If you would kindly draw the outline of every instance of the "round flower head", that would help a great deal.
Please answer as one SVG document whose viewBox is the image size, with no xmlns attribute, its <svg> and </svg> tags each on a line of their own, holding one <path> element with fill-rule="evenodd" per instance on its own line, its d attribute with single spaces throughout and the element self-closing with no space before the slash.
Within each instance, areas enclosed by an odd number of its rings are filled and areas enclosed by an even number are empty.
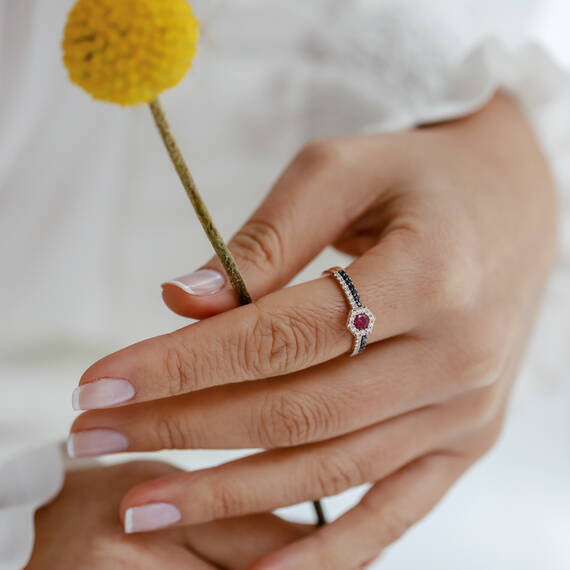
<svg viewBox="0 0 570 570">
<path fill-rule="evenodd" d="M 70 79 L 97 99 L 127 105 L 151 102 L 163 91 L 179 83 L 191 65 L 199 35 L 199 25 L 187 0 L 78 0 L 68 17 L 63 40 L 64 62 L 69 72 Z"/>
</svg>

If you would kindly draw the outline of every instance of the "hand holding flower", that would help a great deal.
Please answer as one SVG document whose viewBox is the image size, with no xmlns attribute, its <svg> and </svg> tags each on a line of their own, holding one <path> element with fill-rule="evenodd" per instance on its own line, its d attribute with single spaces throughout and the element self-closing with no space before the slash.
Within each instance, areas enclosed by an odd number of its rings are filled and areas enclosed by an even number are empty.
<svg viewBox="0 0 570 570">
<path fill-rule="evenodd" d="M 86 455 L 105 451 L 105 442 L 120 440 L 129 451 L 169 448 L 265 448 L 269 451 L 210 469 L 171 475 L 135 486 L 124 497 L 121 509 L 137 531 L 136 518 L 152 503 L 169 503 L 180 513 L 177 526 L 260 512 L 338 492 L 364 482 L 375 484 L 360 504 L 331 525 L 259 563 L 255 568 L 352 568 L 369 560 L 418 520 L 438 501 L 452 483 L 491 446 L 499 433 L 512 384 L 552 259 L 554 236 L 554 205 L 551 180 L 533 135 L 514 102 L 499 94 L 482 111 L 465 119 L 404 133 L 347 137 L 311 144 L 297 156 L 252 218 L 229 244 L 250 285 L 255 304 L 238 308 L 236 295 L 227 285 L 206 295 L 192 294 L 174 285 L 165 285 L 164 299 L 176 312 L 193 317 L 213 316 L 170 334 L 139 343 L 96 362 L 82 377 L 77 398 L 80 407 L 99 408 L 80 415 L 71 430 L 75 452 Z M 328 276 L 290 288 L 281 288 L 329 243 L 357 259 L 347 268 L 364 302 L 377 317 L 367 350 L 356 358 L 345 357 L 353 342 L 345 327 L 346 305 L 336 283 Z M 123 389 L 124 399 L 100 397 L 102 381 Z M 214 260 L 206 268 L 220 270 Z"/>
</svg>

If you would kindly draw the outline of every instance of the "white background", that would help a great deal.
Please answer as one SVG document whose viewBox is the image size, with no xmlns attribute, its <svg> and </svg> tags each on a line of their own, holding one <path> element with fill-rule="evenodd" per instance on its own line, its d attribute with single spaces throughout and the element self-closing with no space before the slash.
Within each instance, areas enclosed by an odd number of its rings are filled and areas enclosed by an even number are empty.
<svg viewBox="0 0 570 570">
<path fill-rule="evenodd" d="M 93 361 L 118 347 L 186 324 L 162 306 L 159 283 L 194 269 L 211 255 L 144 108 L 124 110 L 94 102 L 67 81 L 61 65 L 58 43 L 69 1 L 5 0 L 0 4 L 0 344 L 0 459 L 30 445 L 64 437 L 73 418 L 69 397 L 82 371 Z M 331 29 L 349 7 L 335 1 L 336 17 L 324 21 L 321 12 L 328 2 L 295 3 L 200 1 L 195 4 L 204 29 L 199 58 L 187 81 L 163 98 L 181 142 L 214 216 L 226 236 L 236 230 L 301 144 L 308 138 L 358 129 L 398 117 L 414 118 L 390 68 L 375 70 L 374 82 L 360 77 L 362 69 L 309 58 L 324 39 L 314 37 L 313 28 Z M 389 570 L 419 568 L 426 570 L 568 570 L 570 566 L 570 330 L 570 274 L 568 256 L 562 251 L 513 401 L 505 432 L 498 446 L 456 485 L 437 509 L 388 552 L 378 567 Z M 566 26 L 570 18 L 563 0 L 535 20 L 537 36 L 556 48 L 559 62 L 570 62 Z M 404 31 L 422 29 L 422 21 L 407 24 L 396 34 L 400 6 L 412 7 L 408 14 L 427 3 L 357 2 L 360 7 L 386 4 L 391 21 L 374 28 L 374 36 L 406 39 Z M 194 451 L 167 454 L 190 469 L 218 463 L 232 454 Z M 339 258 L 328 251 L 300 275 L 298 280 L 313 278 Z M 331 516 L 349 507 L 361 491 L 354 491 L 325 502 Z M 414 57 L 394 63 L 402 49 L 374 65 L 416 68 Z M 508 27 L 509 8 L 533 2 L 506 2 L 495 27 Z M 415 44 L 429 37 L 429 25 L 424 37 L 407 38 L 418 58 L 424 50 Z M 286 514 L 306 518 L 312 514 L 306 505 Z M 417 93 L 420 98 L 427 73 L 420 68 Z M 494 10 L 495 2 L 477 2 L 477 11 Z M 361 25 L 355 14 L 346 18 L 347 25 Z M 556 117 L 561 126 L 570 122 L 570 114 Z M 529 20 L 522 8 L 516 24 Z M 436 59 L 449 51 L 443 41 Z M 437 24 L 454 29 L 456 21 Z M 441 15 L 446 3 L 437 2 Z"/>
</svg>

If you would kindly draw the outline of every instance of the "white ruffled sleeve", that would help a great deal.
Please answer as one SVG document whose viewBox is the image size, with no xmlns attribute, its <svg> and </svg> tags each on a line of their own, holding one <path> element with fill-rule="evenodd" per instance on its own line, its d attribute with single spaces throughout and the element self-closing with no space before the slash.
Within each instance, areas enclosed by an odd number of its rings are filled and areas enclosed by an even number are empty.
<svg viewBox="0 0 570 570">
<path fill-rule="evenodd" d="M 315 11 L 316 19 L 305 53 L 318 63 L 319 81 L 313 67 L 310 74 L 317 107 L 322 105 L 324 91 L 333 105 L 334 97 L 346 98 L 347 83 L 358 84 L 358 103 L 379 118 L 375 123 L 368 121 L 367 130 L 408 128 L 416 125 L 465 115 L 481 107 L 498 89 L 505 89 L 516 97 L 538 134 L 560 189 L 564 264 L 570 269 L 570 38 L 566 30 L 570 17 L 570 2 L 564 0 L 358 0 L 351 1 L 321 0 L 303 6 L 303 11 Z M 53 497 L 61 489 L 65 468 L 59 446 L 53 445 L 31 451 L 0 467 L 0 570 L 14 570 L 25 565 L 33 547 L 34 511 Z M 329 20 L 319 11 L 322 6 L 328 8 Z M 316 115 L 307 112 L 306 122 Z"/>
<path fill-rule="evenodd" d="M 65 471 L 63 451 L 60 444 L 53 443 L 39 448 L 33 448 L 9 460 L 0 467 L 0 570 L 16 570 L 24 568 L 28 561 L 32 551 L 34 542 L 34 515 L 36 510 L 48 502 L 58 494 L 63 484 Z"/>
<path fill-rule="evenodd" d="M 370 131 L 405 129 L 418 125 L 464 116 L 482 107 L 498 89 L 508 91 L 516 98 L 533 126 L 549 161 L 560 191 L 563 263 L 570 268 L 570 35 L 566 32 L 570 18 L 570 2 L 565 0 L 417 0 L 361 0 L 356 11 L 353 3 L 340 4 L 312 41 L 311 52 L 327 55 L 327 61 L 342 79 L 330 86 L 342 90 L 347 83 L 357 84 L 362 109 L 379 107 L 378 119 L 367 124 L 365 130 Z"/>
</svg>

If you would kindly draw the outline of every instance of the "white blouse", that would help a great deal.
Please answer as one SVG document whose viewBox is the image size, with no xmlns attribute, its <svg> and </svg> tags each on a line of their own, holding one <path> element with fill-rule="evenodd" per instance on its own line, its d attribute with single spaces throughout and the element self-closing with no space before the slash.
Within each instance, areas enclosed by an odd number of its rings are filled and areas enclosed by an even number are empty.
<svg viewBox="0 0 570 570">
<path fill-rule="evenodd" d="M 517 97 L 536 130 L 555 173 L 561 196 L 561 252 L 515 397 L 506 442 L 458 485 L 457 496 L 385 556 L 382 569 L 418 566 L 410 552 L 422 552 L 422 566 L 427 569 L 534 568 L 538 566 L 554 570 L 570 567 L 570 517 L 545 516 L 543 505 L 557 504 L 570 472 L 562 402 L 570 403 L 567 373 L 570 363 L 570 64 L 570 5 L 567 0 L 320 0 L 297 2 L 276 0 L 195 0 L 193 4 L 203 30 L 194 66 L 183 83 L 164 95 L 163 101 L 199 186 L 224 235 L 236 230 L 293 155 L 309 139 L 362 131 L 387 131 L 464 115 L 484 105 L 497 89 L 507 89 Z M 163 308 L 159 283 L 197 268 L 211 253 L 144 107 L 125 109 L 94 101 L 67 80 L 58 45 L 71 0 L 4 0 L 0 5 L 0 382 L 5 395 L 0 402 L 0 570 L 23 568 L 33 545 L 33 512 L 59 490 L 64 466 L 52 441 L 65 437 L 73 416 L 69 396 L 83 369 L 99 357 L 129 343 L 177 328 L 187 322 Z M 513 477 L 508 469 L 519 460 L 522 466 L 515 482 L 522 496 L 535 493 L 540 516 L 547 517 L 545 530 L 503 536 L 501 549 L 488 544 L 479 566 L 470 566 L 461 547 L 434 552 L 432 536 L 447 535 L 458 505 L 484 480 Z M 547 478 L 532 478 L 526 470 L 532 461 L 520 446 L 547 442 L 553 453 L 541 452 L 540 465 Z M 475 521 L 458 544 L 478 544 L 470 532 L 500 531 L 504 520 Z M 506 496 L 486 487 L 466 509 L 490 509 Z M 180 463 L 199 467 L 227 455 L 187 452 Z M 339 258 L 328 250 L 298 278 L 310 278 Z M 560 554 L 550 565 L 537 563 L 554 551 Z M 351 496 L 330 508 L 347 509 Z M 520 523 L 514 498 L 512 524 Z"/>
</svg>

